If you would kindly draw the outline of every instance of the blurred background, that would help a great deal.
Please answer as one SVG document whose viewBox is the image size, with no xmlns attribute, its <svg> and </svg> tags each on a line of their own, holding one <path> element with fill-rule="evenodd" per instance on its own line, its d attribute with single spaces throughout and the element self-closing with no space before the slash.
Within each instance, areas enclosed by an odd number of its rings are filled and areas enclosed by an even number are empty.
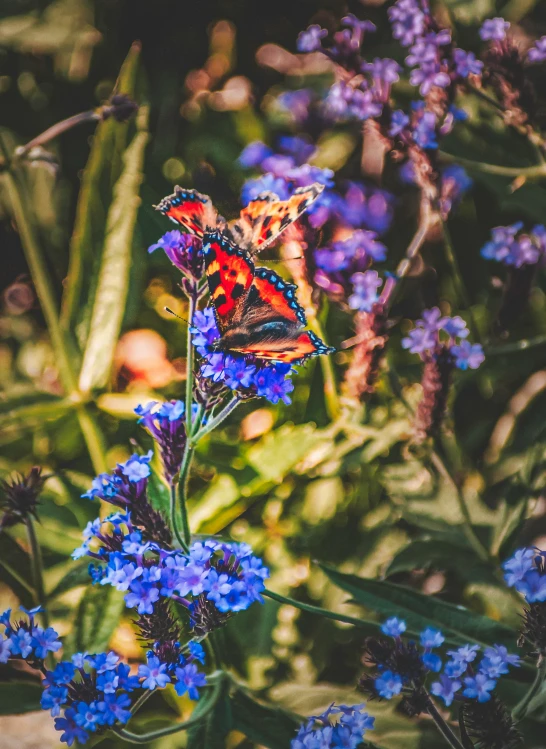
<svg viewBox="0 0 546 749">
<path fill-rule="evenodd" d="M 50 477 L 41 499 L 39 532 L 56 629 L 74 639 L 74 619 L 86 615 L 82 578 L 57 589 L 71 567 L 70 555 L 96 509 L 80 496 L 97 473 L 128 457 L 137 445 L 148 449 L 149 437 L 137 426 L 133 407 L 156 397 L 180 397 L 185 379 L 185 323 L 165 312 L 166 305 L 183 318 L 186 310 L 176 271 L 162 253 L 146 251 L 171 226 L 152 207 L 178 183 L 207 193 L 228 219 L 238 214 L 241 188 L 250 173 L 236 161 L 245 145 L 258 139 L 272 145 L 279 134 L 298 134 L 298 119 L 282 108 L 280 93 L 305 88 L 319 95 L 331 82 L 331 71 L 322 59 L 295 54 L 297 33 L 313 22 L 332 29 L 349 10 L 378 24 L 368 55 L 403 59 L 403 51 L 391 40 L 382 1 L 348 3 L 335 0 L 220 1 L 2 0 L 0 7 L 0 124 L 4 155 L 70 115 L 104 104 L 120 80 L 142 108 L 130 123 L 86 123 L 49 142 L 25 164 L 24 211 L 31 221 L 63 324 L 73 338 L 76 362 L 88 338 L 108 214 L 124 148 L 141 132 L 149 133 L 141 163 L 140 206 L 125 255 L 129 257 L 128 296 L 123 301 L 121 332 L 112 349 L 112 368 L 83 407 L 92 424 L 82 421 L 81 405 L 68 398 L 4 183 L 0 181 L 1 308 L 0 313 L 0 470 L 3 476 L 41 464 Z M 347 599 L 311 561 L 317 559 L 369 578 L 384 576 L 516 625 L 518 613 L 488 573 L 431 543 L 429 534 L 460 521 L 448 481 L 430 471 L 407 446 L 412 427 L 391 380 L 383 377 L 364 414 L 361 434 L 349 438 L 330 422 L 321 366 L 313 361 L 297 378 L 292 406 L 245 403 L 229 423 L 200 446 L 192 482 L 191 523 L 201 533 L 225 533 L 252 544 L 271 567 L 273 588 L 334 610 Z M 477 497 L 472 518 L 484 535 L 499 534 L 498 544 L 546 540 L 546 499 L 542 496 L 546 438 L 546 357 L 541 347 L 489 357 L 477 374 L 457 379 L 449 427 L 458 447 L 457 464 L 469 498 Z M 353 630 L 272 602 L 238 616 L 217 638 L 224 659 L 260 694 L 302 715 L 337 700 L 360 702 L 354 688 L 360 669 L 361 640 Z M 546 190 L 537 182 L 513 186 L 510 179 L 473 174 L 474 186 L 449 224 L 478 327 L 489 330 L 499 303 L 502 281 L 478 253 L 493 226 L 521 219 L 536 224 L 546 216 Z M 390 352 L 404 396 L 414 403 L 419 396 L 419 361 L 401 350 L 400 337 L 423 308 L 454 297 L 452 273 L 439 242 L 430 241 L 417 277 L 411 279 L 393 314 L 401 323 L 392 334 Z M 476 23 L 499 14 L 511 20 L 523 45 L 546 33 L 546 5 L 531 1 L 447 0 L 437 6 L 467 49 L 477 45 Z M 529 147 L 476 102 L 468 100 L 471 123 L 441 144 L 450 153 L 508 165 L 529 159 Z M 28 602 L 25 536 L 16 528 L 0 537 L 0 609 Z M 0 748 L 56 746 L 48 714 L 0 717 Z M 389 186 L 393 218 L 382 232 L 393 270 L 411 235 L 416 200 L 397 183 Z M 321 135 L 316 164 L 350 178 L 361 133 L 343 125 Z M 92 644 L 114 648 L 136 663 L 141 651 L 121 602 L 112 600 L 101 611 L 103 625 Z M 432 747 L 437 740 L 424 721 L 417 725 L 382 704 L 375 712 L 383 718 L 379 739 L 384 747 Z M 546 334 L 545 274 L 541 274 L 524 311 L 504 342 Z M 354 333 L 348 311 L 324 302 L 321 312 L 329 343 L 336 346 Z M 71 255 L 80 257 L 79 288 L 61 302 Z M 186 715 L 190 705 L 171 697 L 157 697 L 156 718 L 168 710 Z M 186 746 L 184 735 L 156 742 L 161 749 Z M 258 745 L 234 733 L 228 746 L 248 749 Z M 348 354 L 334 356 L 336 376 L 342 377 Z M 537 92 L 543 97 L 546 76 L 536 67 Z M 0 666 L 1 695 L 10 691 Z M 110 739 L 99 740 L 103 747 L 123 746 Z M 344 605 L 342 611 L 357 614 L 362 608 Z M 115 262 L 110 271 L 115 304 Z"/>
</svg>

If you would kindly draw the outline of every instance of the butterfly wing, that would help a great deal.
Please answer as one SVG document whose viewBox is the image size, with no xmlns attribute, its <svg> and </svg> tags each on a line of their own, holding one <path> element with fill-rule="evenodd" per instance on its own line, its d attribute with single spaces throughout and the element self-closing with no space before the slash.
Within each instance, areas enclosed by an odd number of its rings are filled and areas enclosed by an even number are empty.
<svg viewBox="0 0 546 749">
<path fill-rule="evenodd" d="M 263 193 L 243 208 L 238 219 L 228 225 L 235 242 L 246 250 L 260 251 L 275 241 L 283 230 L 299 218 L 323 191 L 324 186 L 316 182 L 310 186 L 297 189 L 288 200 L 279 200 L 278 196 L 270 192 Z"/>
<path fill-rule="evenodd" d="M 191 189 L 187 189 L 176 186 L 173 194 L 163 198 L 155 208 L 171 219 L 175 223 L 182 226 L 188 231 L 201 238 L 207 229 L 215 229 L 217 222 L 217 214 L 209 197 Z"/>
<path fill-rule="evenodd" d="M 258 268 L 240 313 L 234 317 L 231 329 L 226 332 L 224 343 L 225 349 L 245 354 L 251 354 L 260 359 L 292 363 L 300 363 L 312 356 L 328 353 L 334 350 L 326 346 L 314 333 L 301 329 L 306 323 L 305 313 L 295 296 L 297 287 L 285 281 L 276 273 L 266 268 Z"/>
<path fill-rule="evenodd" d="M 234 318 L 241 314 L 248 291 L 252 284 L 254 277 L 254 265 L 249 255 L 238 247 L 222 231 L 218 230 L 213 232 L 205 232 L 203 239 L 203 251 L 205 266 L 205 271 L 211 298 L 216 314 L 219 329 L 223 333 L 230 327 Z"/>
</svg>

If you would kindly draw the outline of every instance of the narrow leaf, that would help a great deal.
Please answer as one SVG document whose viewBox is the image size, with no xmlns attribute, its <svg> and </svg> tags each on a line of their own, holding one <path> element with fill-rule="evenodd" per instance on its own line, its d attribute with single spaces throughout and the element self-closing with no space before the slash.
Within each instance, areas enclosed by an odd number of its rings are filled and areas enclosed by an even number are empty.
<svg viewBox="0 0 546 749">
<path fill-rule="evenodd" d="M 227 736 L 233 727 L 232 714 L 229 696 L 229 683 L 226 681 L 222 688 L 222 693 L 219 698 L 212 711 L 200 722 L 188 730 L 188 741 L 187 745 L 193 749 L 225 749 Z"/>
<path fill-rule="evenodd" d="M 231 696 L 231 707 L 233 719 L 233 728 L 245 735 L 253 742 L 268 749 L 287 749 L 294 738 L 302 721 L 299 717 L 278 707 L 263 704 L 258 702 L 245 692 L 238 690 Z"/>
<path fill-rule="evenodd" d="M 76 587 L 89 584 L 90 580 L 88 569 L 89 565 L 89 561 L 87 558 L 83 563 L 72 566 L 68 572 L 57 584 L 48 596 L 49 599 L 53 599 Z"/>
<path fill-rule="evenodd" d="M 105 649 L 118 623 L 125 606 L 122 593 L 109 586 L 94 585 L 87 589 L 79 605 L 73 629 L 65 644 L 65 655 L 80 651 L 99 652 Z"/>
<path fill-rule="evenodd" d="M 8 681 L 10 682 L 0 683 L 0 716 L 13 715 L 36 711 L 40 709 L 40 702 L 43 690 L 39 684 L 28 682 Z"/>
<path fill-rule="evenodd" d="M 364 579 L 351 574 L 344 574 L 325 564 L 320 564 L 321 568 L 333 583 L 350 594 L 356 602 L 384 616 L 398 615 L 406 619 L 409 629 L 418 630 L 430 626 L 437 626 L 458 640 L 475 642 L 484 645 L 503 644 L 512 649 L 516 648 L 517 633 L 507 626 L 462 607 L 423 594 L 402 586 L 384 581 Z"/>
<path fill-rule="evenodd" d="M 140 200 L 139 196 L 145 148 L 148 140 L 148 108 L 142 106 L 137 117 L 137 133 L 123 156 L 124 168 L 114 188 L 114 198 L 108 213 L 105 242 L 96 293 L 93 302 L 90 330 L 84 354 L 79 381 L 80 391 L 87 392 L 105 385 L 109 376 L 115 348 L 121 328 L 128 292 L 134 229 Z"/>
</svg>

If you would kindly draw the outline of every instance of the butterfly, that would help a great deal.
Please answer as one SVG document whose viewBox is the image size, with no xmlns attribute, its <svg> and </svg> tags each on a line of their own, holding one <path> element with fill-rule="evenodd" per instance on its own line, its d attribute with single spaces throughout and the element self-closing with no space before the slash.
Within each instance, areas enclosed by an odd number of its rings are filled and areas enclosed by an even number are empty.
<svg viewBox="0 0 546 749">
<path fill-rule="evenodd" d="M 300 363 L 313 356 L 332 353 L 335 349 L 329 347 L 311 331 L 304 329 L 307 321 L 304 310 L 296 299 L 296 287 L 268 268 L 255 268 L 252 254 L 268 245 L 313 202 L 322 190 L 321 184 L 298 190 L 288 201 L 281 201 L 271 193 L 264 193 L 242 210 L 239 218 L 229 224 L 219 217 L 208 197 L 193 190 L 175 189 L 175 193 L 160 202 L 156 208 L 192 233 L 202 238 L 205 271 L 212 303 L 221 337 L 213 344 L 214 351 L 254 356 L 258 359 L 291 363 Z"/>
<path fill-rule="evenodd" d="M 238 218 L 228 223 L 218 214 L 209 197 L 193 190 L 176 186 L 173 194 L 163 198 L 155 208 L 196 236 L 202 237 L 207 229 L 221 228 L 239 247 L 254 254 L 272 244 L 284 230 L 300 217 L 318 197 L 325 187 L 317 182 L 310 186 L 297 189 L 290 198 L 281 201 L 275 193 L 264 192 L 242 209 Z"/>
</svg>

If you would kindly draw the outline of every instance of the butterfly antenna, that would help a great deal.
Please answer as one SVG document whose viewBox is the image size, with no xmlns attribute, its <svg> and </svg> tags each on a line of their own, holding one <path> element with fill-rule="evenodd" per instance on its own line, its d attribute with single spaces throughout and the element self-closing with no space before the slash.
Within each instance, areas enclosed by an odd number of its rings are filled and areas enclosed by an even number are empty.
<svg viewBox="0 0 546 749">
<path fill-rule="evenodd" d="M 190 325 L 189 321 L 186 319 L 180 316 L 171 309 L 168 306 L 164 307 L 164 310 L 173 316 L 184 322 L 188 325 Z"/>
</svg>

